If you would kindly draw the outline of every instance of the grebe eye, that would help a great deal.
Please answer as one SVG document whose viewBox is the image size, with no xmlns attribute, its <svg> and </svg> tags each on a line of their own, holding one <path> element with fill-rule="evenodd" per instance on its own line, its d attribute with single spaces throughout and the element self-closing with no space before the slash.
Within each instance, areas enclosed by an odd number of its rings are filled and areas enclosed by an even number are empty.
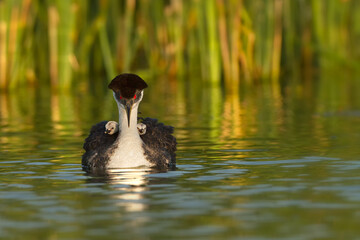
<svg viewBox="0 0 360 240">
<path fill-rule="evenodd" d="M 120 100 L 121 99 L 124 97 L 120 96 Z"/>
<path fill-rule="evenodd" d="M 136 99 L 136 93 L 134 96 L 134 99 Z"/>
</svg>

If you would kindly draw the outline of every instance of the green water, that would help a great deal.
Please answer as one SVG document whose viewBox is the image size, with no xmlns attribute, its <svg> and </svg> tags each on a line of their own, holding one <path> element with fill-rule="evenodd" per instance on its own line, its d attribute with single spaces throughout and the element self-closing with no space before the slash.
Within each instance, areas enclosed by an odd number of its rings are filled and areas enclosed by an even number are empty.
<svg viewBox="0 0 360 240">
<path fill-rule="evenodd" d="M 141 169 L 131 169 L 115 171 L 104 177 L 87 176 L 81 169 L 82 144 L 92 124 L 102 120 L 117 120 L 117 111 L 109 90 L 83 91 L 65 94 L 51 94 L 45 90 L 22 90 L 18 93 L 0 94 L 0 239 L 275 239 L 360 239 L 360 104 L 350 87 L 344 89 L 350 93 L 328 98 L 327 93 L 338 93 L 330 90 L 324 94 L 316 89 L 311 92 L 299 90 L 289 92 L 285 89 L 279 92 L 265 86 L 242 91 L 240 95 L 227 95 L 221 89 L 196 88 L 163 84 L 150 84 L 141 105 L 142 116 L 151 116 L 176 127 L 178 146 L 177 158 L 178 170 L 165 173 L 153 172 Z"/>
</svg>

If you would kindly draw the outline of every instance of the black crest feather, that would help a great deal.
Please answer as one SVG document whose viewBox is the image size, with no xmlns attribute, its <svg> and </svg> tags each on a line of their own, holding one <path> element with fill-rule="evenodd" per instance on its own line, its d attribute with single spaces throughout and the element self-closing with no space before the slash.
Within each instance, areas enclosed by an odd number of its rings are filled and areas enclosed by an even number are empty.
<svg viewBox="0 0 360 240">
<path fill-rule="evenodd" d="M 115 92 L 120 92 L 123 97 L 128 98 L 132 98 L 137 90 L 141 90 L 147 87 L 146 83 L 142 78 L 135 74 L 128 73 L 124 73 L 119 75 L 114 78 L 108 86 L 111 89 Z"/>
</svg>

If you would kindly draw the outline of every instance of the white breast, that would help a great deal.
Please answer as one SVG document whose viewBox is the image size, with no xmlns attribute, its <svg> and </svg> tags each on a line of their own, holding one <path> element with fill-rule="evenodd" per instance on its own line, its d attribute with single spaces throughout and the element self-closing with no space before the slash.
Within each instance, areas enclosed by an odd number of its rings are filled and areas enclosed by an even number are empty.
<svg viewBox="0 0 360 240">
<path fill-rule="evenodd" d="M 139 135 L 136 136 L 128 134 L 120 136 L 117 143 L 118 145 L 110 159 L 107 168 L 129 168 L 143 166 L 151 167 L 153 165 L 145 158 L 144 151 L 142 145 L 143 143 Z"/>
</svg>

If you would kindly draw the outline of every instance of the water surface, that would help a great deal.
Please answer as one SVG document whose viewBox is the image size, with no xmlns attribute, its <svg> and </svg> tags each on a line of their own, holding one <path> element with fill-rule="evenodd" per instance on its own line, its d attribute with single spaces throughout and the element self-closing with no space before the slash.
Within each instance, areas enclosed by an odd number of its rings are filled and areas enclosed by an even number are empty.
<svg viewBox="0 0 360 240">
<path fill-rule="evenodd" d="M 271 90 L 258 89 L 240 96 L 224 94 L 220 89 L 184 90 L 154 86 L 147 89 L 141 107 L 142 116 L 152 116 L 176 127 L 178 146 L 176 171 L 158 172 L 147 169 L 126 169 L 109 172 L 107 176 L 90 176 L 81 170 L 82 143 L 92 124 L 102 120 L 116 120 L 117 114 L 110 92 L 94 97 L 89 94 L 53 94 L 28 90 L 0 96 L 0 239 L 240 239 L 360 239 L 360 107 L 355 103 L 327 102 L 316 96 L 300 95 L 289 97 Z"/>
</svg>

